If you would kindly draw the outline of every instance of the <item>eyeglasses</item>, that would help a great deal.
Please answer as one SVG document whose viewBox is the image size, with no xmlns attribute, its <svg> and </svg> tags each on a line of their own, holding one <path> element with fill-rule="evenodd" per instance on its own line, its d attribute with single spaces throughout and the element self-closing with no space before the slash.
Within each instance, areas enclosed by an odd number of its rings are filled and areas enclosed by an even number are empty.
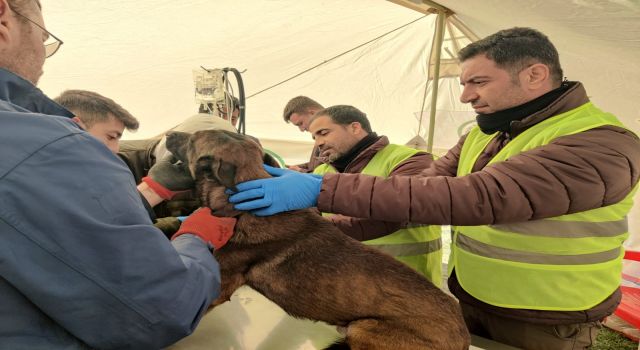
<svg viewBox="0 0 640 350">
<path fill-rule="evenodd" d="M 45 58 L 48 58 L 55 54 L 63 43 L 63 41 L 34 21 L 27 17 L 23 15 L 14 9 L 12 8 L 13 12 L 20 16 L 39 28 L 47 34 L 47 38 L 44 44 L 45 48 Z M 55 40 L 52 43 L 51 40 Z M 49 43 L 46 42 L 49 41 Z"/>
</svg>

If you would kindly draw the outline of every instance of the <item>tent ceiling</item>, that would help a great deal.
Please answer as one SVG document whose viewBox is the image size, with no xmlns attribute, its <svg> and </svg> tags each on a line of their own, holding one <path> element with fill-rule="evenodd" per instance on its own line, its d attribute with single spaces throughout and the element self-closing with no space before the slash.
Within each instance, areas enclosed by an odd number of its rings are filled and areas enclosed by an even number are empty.
<svg viewBox="0 0 640 350">
<path fill-rule="evenodd" d="M 118 0 L 43 0 L 47 28 L 66 41 L 61 50 L 47 62 L 40 86 L 48 95 L 55 96 L 65 89 L 76 88 L 94 90 L 113 98 L 135 114 L 142 122 L 140 132 L 127 138 L 152 136 L 174 125 L 195 111 L 191 70 L 200 66 L 211 68 L 233 67 L 243 70 L 247 96 L 324 62 L 319 68 L 251 98 L 248 103 L 248 132 L 262 138 L 309 141 L 308 136 L 281 122 L 281 110 L 289 98 L 301 94 L 309 95 L 325 104 L 353 104 L 367 112 L 375 129 L 390 136 L 393 142 L 405 142 L 418 133 L 426 77 L 432 69 L 427 65 L 435 18 L 428 6 L 417 0 L 363 0 L 355 1 L 333 0 L 267 0 L 238 2 L 233 0 L 138 1 Z M 442 54 L 445 64 L 440 75 L 455 76 L 459 73 L 453 63 L 456 50 L 466 44 L 464 37 L 485 36 L 503 28 L 526 25 L 542 30 L 557 44 L 567 78 L 583 81 L 593 100 L 603 108 L 616 114 L 635 130 L 639 130 L 640 101 L 637 97 L 640 86 L 640 2 L 629 0 L 574 0 L 486 1 L 440 0 L 440 4 L 451 10 Z M 463 108 L 456 105 L 460 87 L 449 81 L 439 89 L 447 92 L 437 108 L 448 116 L 435 128 L 444 127 L 435 134 L 450 142 L 456 135 L 461 122 L 453 116 L 468 118 Z M 343 53 L 340 59 L 329 59 Z"/>
<path fill-rule="evenodd" d="M 635 97 L 640 90 L 640 2 L 632 0 L 539 0 L 517 1 L 491 0 L 479 1 L 449 0 L 439 0 L 437 3 L 451 10 L 456 18 L 461 21 L 479 37 L 484 37 L 502 29 L 518 26 L 526 26 L 536 28 L 548 35 L 558 49 L 565 74 L 569 80 L 578 80 L 584 83 L 593 101 L 603 108 L 619 116 L 626 124 L 637 132 L 640 131 L 640 101 Z M 395 2 L 411 3 L 406 7 L 424 9 L 429 7 L 420 0 L 391 0 Z"/>
</svg>

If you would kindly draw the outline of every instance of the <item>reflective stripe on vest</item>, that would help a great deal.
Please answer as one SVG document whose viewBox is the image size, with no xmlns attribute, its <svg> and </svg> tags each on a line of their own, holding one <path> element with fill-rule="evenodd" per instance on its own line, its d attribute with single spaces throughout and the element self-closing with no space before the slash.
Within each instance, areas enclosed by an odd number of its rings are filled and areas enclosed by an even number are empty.
<svg viewBox="0 0 640 350">
<path fill-rule="evenodd" d="M 407 228 L 399 230 L 382 237 L 362 242 L 395 257 L 423 274 L 437 286 L 441 286 L 441 264 L 442 246 L 440 226 L 410 224 Z M 402 162 L 416 154 L 419 151 L 405 146 L 389 144 L 375 154 L 361 173 L 374 176 L 388 177 L 395 167 Z M 314 174 L 336 173 L 335 168 L 323 163 L 314 170 Z"/>
<path fill-rule="evenodd" d="M 393 256 L 411 256 L 416 255 L 425 254 L 438 251 L 442 248 L 442 243 L 441 239 L 436 239 L 429 241 L 425 242 L 397 244 L 368 244 L 374 246 L 381 251 Z"/>
<path fill-rule="evenodd" d="M 598 222 L 570 221 L 540 220 L 531 221 L 524 223 L 519 223 L 492 225 L 490 227 L 500 231 L 530 235 L 570 238 L 601 236 L 615 237 L 628 231 L 628 222 L 626 217 L 623 219 L 614 221 Z"/>
<path fill-rule="evenodd" d="M 540 220 L 496 225 L 474 226 L 459 226 L 454 229 L 454 243 L 452 247 L 451 264 L 455 269 L 460 284 L 469 294 L 486 303 L 502 307 L 527 309 L 568 311 L 585 310 L 598 305 L 619 287 L 623 251 L 621 245 L 628 235 L 626 216 L 631 209 L 634 190 L 621 201 L 606 207 Z M 574 134 L 605 125 L 624 127 L 613 115 L 602 112 L 589 102 L 575 109 L 548 119 L 529 128 L 509 142 L 488 164 L 504 161 L 517 154 L 547 144 L 557 137 Z M 457 175 L 464 176 L 470 173 L 480 154 L 497 134 L 485 135 L 476 127 L 468 135 L 462 148 Z"/>
<path fill-rule="evenodd" d="M 607 251 L 589 254 L 571 255 L 558 255 L 534 252 L 530 252 L 498 247 L 480 242 L 464 235 L 458 235 L 456 242 L 459 248 L 480 256 L 514 262 L 519 262 L 533 264 L 573 265 L 580 265 L 601 263 L 616 259 L 620 253 L 620 248 L 615 248 Z"/>
</svg>

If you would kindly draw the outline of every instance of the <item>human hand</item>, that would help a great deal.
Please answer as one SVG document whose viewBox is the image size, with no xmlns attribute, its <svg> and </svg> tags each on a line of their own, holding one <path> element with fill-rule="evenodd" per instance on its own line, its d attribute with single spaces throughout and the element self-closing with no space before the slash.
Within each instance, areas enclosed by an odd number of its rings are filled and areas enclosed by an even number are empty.
<svg viewBox="0 0 640 350">
<path fill-rule="evenodd" d="M 142 179 L 156 194 L 166 200 L 170 200 L 176 195 L 182 192 L 190 191 L 194 186 L 194 181 L 186 164 L 176 159 L 173 155 L 169 154 L 158 161 L 151 167 L 147 176 Z"/>
<path fill-rule="evenodd" d="M 183 234 L 192 234 L 197 236 L 207 243 L 211 244 L 216 249 L 222 248 L 233 235 L 236 219 L 231 217 L 217 217 L 212 215 L 210 208 L 203 207 L 198 209 L 185 219 L 177 232 L 172 236 L 172 240 Z"/>
<path fill-rule="evenodd" d="M 300 172 L 304 172 L 304 169 L 296 165 L 290 165 L 292 166 L 287 166 L 288 169 L 294 171 Z"/>
<path fill-rule="evenodd" d="M 227 189 L 227 194 L 232 194 L 229 198 L 229 202 L 234 203 L 234 208 L 237 210 L 249 211 L 258 216 L 267 216 L 276 214 L 281 212 L 302 209 L 316 206 L 322 182 L 322 176 L 318 175 L 299 173 L 295 171 L 271 167 L 264 164 L 265 170 L 274 178 L 261 179 L 244 182 L 236 185 L 238 191 L 235 193 Z"/>
</svg>

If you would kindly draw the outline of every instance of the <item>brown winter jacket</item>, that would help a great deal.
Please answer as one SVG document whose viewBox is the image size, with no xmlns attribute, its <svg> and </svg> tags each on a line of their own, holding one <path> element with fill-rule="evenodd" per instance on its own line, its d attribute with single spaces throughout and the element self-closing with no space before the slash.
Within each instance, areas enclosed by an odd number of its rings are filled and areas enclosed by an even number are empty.
<svg viewBox="0 0 640 350">
<path fill-rule="evenodd" d="M 462 177 L 456 177 L 457 166 L 464 137 L 443 157 L 437 160 L 419 176 L 396 176 L 386 179 L 354 174 L 329 174 L 324 176 L 318 203 L 318 210 L 352 216 L 389 221 L 408 221 L 427 224 L 475 225 L 498 224 L 548 218 L 597 208 L 613 204 L 623 199 L 637 183 L 640 175 L 640 140 L 632 132 L 613 126 L 604 126 L 575 134 L 556 138 L 548 144 L 519 154 L 506 161 L 486 166 L 489 160 L 512 139 L 531 126 L 552 116 L 568 111 L 589 101 L 581 83 L 572 82 L 568 91 L 545 108 L 519 121 L 512 123 L 510 132 L 502 134 L 491 142 L 473 167 L 473 173 Z M 452 291 L 461 301 L 504 316 L 534 322 L 552 324 L 583 322 L 600 319 L 613 311 L 620 298 L 619 290 L 593 309 L 580 312 L 559 312 L 507 309 L 487 305 L 470 296 L 459 287 L 454 275 L 450 283 Z"/>
<path fill-rule="evenodd" d="M 337 214 L 327 218 L 331 221 L 344 233 L 357 240 L 362 241 L 369 240 L 385 236 L 407 226 L 407 222 L 389 222 L 376 220 L 357 218 Z M 400 163 L 392 170 L 390 176 L 407 175 L 415 175 L 420 173 L 424 169 L 429 167 L 433 161 L 433 157 L 428 153 L 421 151 L 411 157 Z M 380 136 L 377 141 L 363 150 L 348 164 L 343 173 L 360 173 L 377 153 L 389 144 L 387 136 Z"/>
</svg>

